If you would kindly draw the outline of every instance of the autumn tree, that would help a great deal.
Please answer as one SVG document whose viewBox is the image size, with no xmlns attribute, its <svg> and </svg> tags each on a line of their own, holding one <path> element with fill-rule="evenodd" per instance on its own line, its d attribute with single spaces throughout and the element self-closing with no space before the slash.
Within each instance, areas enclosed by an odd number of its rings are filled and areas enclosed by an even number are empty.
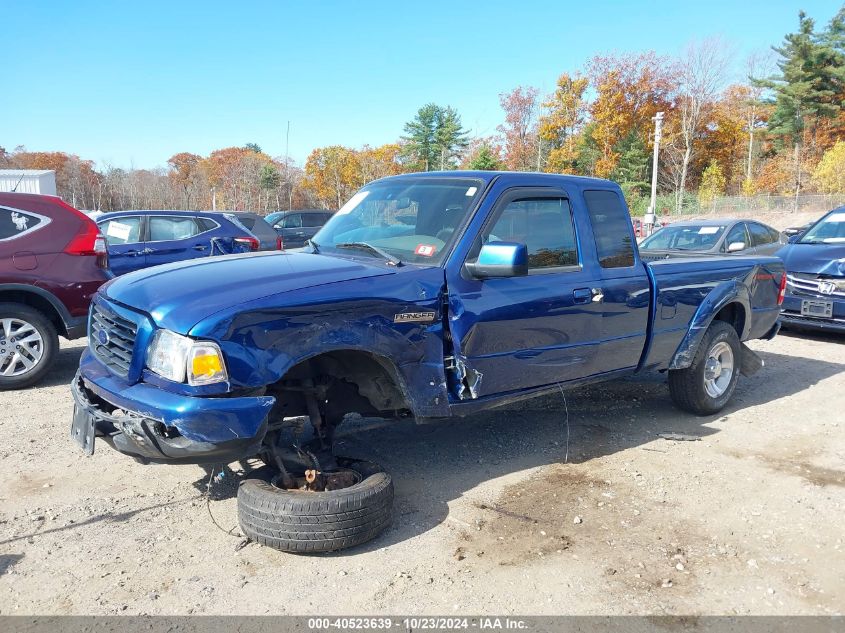
<svg viewBox="0 0 845 633">
<path fill-rule="evenodd" d="M 718 196 L 724 195 L 725 185 L 725 178 L 722 169 L 716 161 L 711 161 L 707 168 L 703 171 L 701 183 L 699 190 L 699 199 L 702 204 L 707 204 L 712 202 Z"/>
<path fill-rule="evenodd" d="M 651 120 L 658 111 L 670 112 L 675 83 L 669 62 L 651 51 L 637 55 L 619 56 L 595 56 L 588 65 L 588 75 L 597 95 L 590 108 L 592 123 L 590 135 L 601 155 L 595 163 L 595 174 L 606 178 L 612 173 L 620 157 L 619 144 L 633 131 L 642 135 L 645 141 L 652 126 Z"/>
<path fill-rule="evenodd" d="M 839 141 L 833 147 L 826 151 L 814 171 L 812 177 L 813 182 L 819 190 L 824 193 L 845 193 L 845 141 Z"/>
<path fill-rule="evenodd" d="M 505 113 L 505 122 L 496 129 L 504 136 L 505 156 L 504 160 L 508 169 L 516 171 L 524 171 L 539 170 L 537 124 L 537 118 L 539 107 L 539 90 L 533 87 L 524 87 L 520 86 L 507 93 L 503 93 L 499 95 L 500 104 Z"/>
<path fill-rule="evenodd" d="M 545 171 L 561 173 L 570 172 L 574 169 L 578 158 L 578 137 L 586 121 L 589 109 L 585 94 L 590 81 L 585 77 L 564 73 L 558 78 L 555 91 L 543 105 L 548 110 L 539 120 L 539 134 L 541 139 L 549 148 L 546 158 Z"/>
<path fill-rule="evenodd" d="M 680 161 L 681 168 L 676 196 L 676 211 L 680 213 L 682 209 L 683 195 L 686 190 L 689 168 L 698 141 L 703 131 L 704 124 L 720 90 L 723 85 L 730 57 L 724 42 L 718 39 L 708 39 L 688 45 L 681 57 L 677 67 L 677 77 L 678 85 L 676 99 L 678 123 L 678 132 L 682 141 L 681 146 L 683 152 Z"/>
<path fill-rule="evenodd" d="M 183 205 L 185 209 L 192 209 L 192 194 L 196 187 L 201 174 L 199 166 L 202 159 L 201 156 L 187 152 L 181 152 L 170 157 L 167 162 L 171 170 L 170 177 L 176 186 L 181 190 L 183 199 Z"/>
<path fill-rule="evenodd" d="M 360 177 L 361 184 L 381 178 L 402 173 L 406 170 L 401 146 L 397 143 L 392 143 L 373 148 L 365 146 L 359 151 L 357 159 L 360 167 Z"/>
<path fill-rule="evenodd" d="M 328 208 L 339 209 L 346 201 L 363 183 L 360 161 L 356 151 L 342 146 L 331 146 L 313 150 L 306 163 L 305 170 L 308 185 L 314 192 L 318 200 Z"/>
</svg>

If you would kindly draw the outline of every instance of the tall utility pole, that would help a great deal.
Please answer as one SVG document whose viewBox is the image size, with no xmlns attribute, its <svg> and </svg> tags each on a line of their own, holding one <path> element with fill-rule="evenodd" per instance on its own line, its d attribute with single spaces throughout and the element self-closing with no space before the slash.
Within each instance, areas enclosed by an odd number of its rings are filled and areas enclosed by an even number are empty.
<svg viewBox="0 0 845 633">
<path fill-rule="evenodd" d="M 285 179 L 287 183 L 289 191 L 289 210 L 292 210 L 292 192 L 293 186 L 290 179 L 289 152 L 290 123 L 288 119 L 287 124 L 286 138 L 285 155 Z"/>
<path fill-rule="evenodd" d="M 644 218 L 645 231 L 647 235 L 650 235 L 656 222 L 656 202 L 657 180 L 659 165 L 658 156 L 661 137 L 663 119 L 664 113 L 659 111 L 652 120 L 655 122 L 654 139 L 651 195 L 650 202 L 647 213 Z"/>
</svg>

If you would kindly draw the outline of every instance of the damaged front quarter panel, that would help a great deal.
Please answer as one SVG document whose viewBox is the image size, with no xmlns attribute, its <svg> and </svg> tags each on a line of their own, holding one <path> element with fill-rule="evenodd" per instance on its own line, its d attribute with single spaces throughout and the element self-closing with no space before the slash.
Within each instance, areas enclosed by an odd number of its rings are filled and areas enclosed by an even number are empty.
<svg viewBox="0 0 845 633">
<path fill-rule="evenodd" d="M 460 400 L 471 399 L 477 399 L 480 385 L 483 378 L 483 374 L 467 366 L 466 362 L 458 357 L 450 356 L 445 358 L 447 375 L 451 378 L 451 388 L 455 396 Z"/>
</svg>

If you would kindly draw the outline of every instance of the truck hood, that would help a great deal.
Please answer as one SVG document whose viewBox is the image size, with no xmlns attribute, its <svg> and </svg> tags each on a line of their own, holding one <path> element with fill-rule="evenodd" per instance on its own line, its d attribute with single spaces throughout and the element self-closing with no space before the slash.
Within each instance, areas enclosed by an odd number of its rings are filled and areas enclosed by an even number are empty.
<svg viewBox="0 0 845 633">
<path fill-rule="evenodd" d="M 845 277 L 845 244 L 804 244 L 797 243 L 787 245 L 775 254 L 782 259 L 788 272 L 803 273 L 841 277 Z"/>
<path fill-rule="evenodd" d="M 108 298 L 126 306 L 149 314 L 158 326 L 186 334 L 197 322 L 225 308 L 273 295 L 330 283 L 395 274 L 378 263 L 370 264 L 343 258 L 305 253 L 276 253 L 234 255 L 169 264 L 126 274 L 105 285 L 103 291 Z"/>
</svg>

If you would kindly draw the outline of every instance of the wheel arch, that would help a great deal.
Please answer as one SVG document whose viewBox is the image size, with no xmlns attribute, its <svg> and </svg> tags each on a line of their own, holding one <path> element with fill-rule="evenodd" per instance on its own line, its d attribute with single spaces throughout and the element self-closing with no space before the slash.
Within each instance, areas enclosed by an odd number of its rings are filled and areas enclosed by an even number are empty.
<svg viewBox="0 0 845 633">
<path fill-rule="evenodd" d="M 339 381 L 355 387 L 358 395 L 369 403 L 372 412 L 379 412 L 409 410 L 416 416 L 417 410 L 414 399 L 399 368 L 393 360 L 371 351 L 355 348 L 337 348 L 330 350 L 324 350 L 297 358 L 284 372 L 278 381 L 267 388 L 284 390 L 288 387 L 309 379 L 318 384 L 328 381 Z M 334 396 L 333 406 L 353 413 L 362 402 L 353 394 L 335 389 L 329 384 L 328 389 Z M 336 400 L 346 398 L 348 402 Z M 286 406 L 283 400 L 279 406 Z M 363 414 L 368 411 L 356 411 Z"/>
<path fill-rule="evenodd" d="M 729 323 L 736 331 L 741 342 L 747 338 L 750 328 L 750 296 L 746 286 L 734 280 L 718 284 L 705 298 L 699 306 L 684 337 L 672 357 L 668 369 L 673 370 L 686 368 L 691 365 L 705 333 L 713 321 L 720 320 Z"/>
<path fill-rule="evenodd" d="M 20 303 L 36 309 L 52 322 L 59 334 L 64 337 L 68 336 L 68 324 L 70 316 L 65 307 L 56 297 L 47 291 L 32 285 L 20 284 L 0 284 L 0 303 Z"/>
</svg>

